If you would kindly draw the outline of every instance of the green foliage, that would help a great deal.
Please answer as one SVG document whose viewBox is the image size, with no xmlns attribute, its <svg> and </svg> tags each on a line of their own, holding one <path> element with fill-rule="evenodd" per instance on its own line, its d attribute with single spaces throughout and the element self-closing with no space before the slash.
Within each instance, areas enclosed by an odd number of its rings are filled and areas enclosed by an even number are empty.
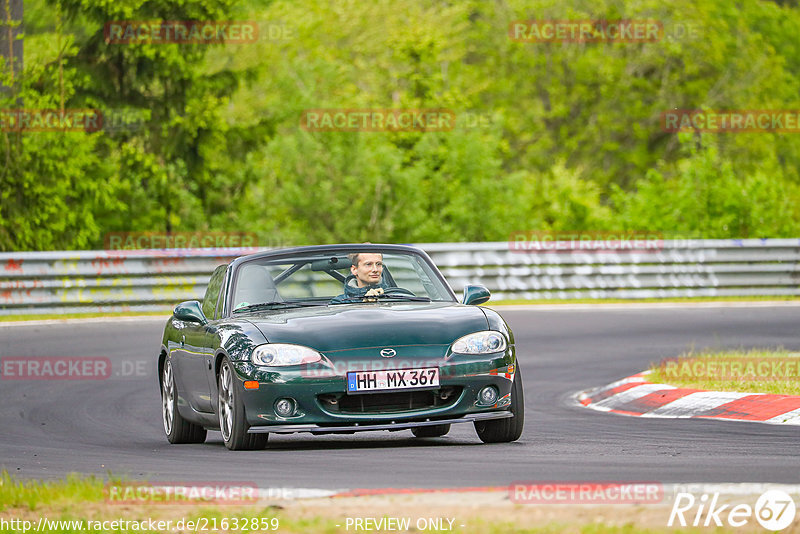
<svg viewBox="0 0 800 534">
<path fill-rule="evenodd" d="M 44 250 L 78 248 L 89 248 L 94 245 L 101 230 L 99 214 L 118 205 L 112 177 L 115 169 L 112 162 L 101 156 L 101 135 L 82 131 L 37 132 L 21 133 L 4 129 L 0 133 L 0 157 L 4 164 L 0 174 L 0 250 Z M 16 102 L 24 102 L 24 108 L 31 110 L 57 110 L 74 95 L 74 69 L 63 69 L 60 77 L 57 59 L 45 65 L 32 64 L 16 84 L 17 94 L 9 93 L 0 98 L 0 109 L 22 109 Z M 74 47 L 67 42 L 61 52 L 62 58 L 77 53 Z M 57 49 L 49 52 L 58 54 Z"/>
<path fill-rule="evenodd" d="M 640 230 L 708 238 L 797 236 L 800 223 L 800 143 L 798 134 L 734 133 L 679 135 L 661 129 L 661 112 L 673 109 L 800 109 L 800 10 L 795 2 L 652 0 L 554 2 L 550 0 L 461 1 L 397 0 L 251 0 L 242 4 L 226 0 L 150 1 L 31 0 L 27 5 L 25 70 L 12 91 L 0 95 L 2 108 L 97 108 L 110 115 L 122 109 L 141 118 L 132 127 L 96 132 L 0 132 L 0 250 L 99 248 L 107 231 L 256 231 L 265 242 L 321 243 L 359 241 L 402 242 L 506 240 L 513 231 Z M 107 22 L 124 20 L 258 20 L 261 37 L 256 43 L 215 45 L 107 43 L 102 30 Z M 655 43 L 522 43 L 509 38 L 510 22 L 533 19 L 652 19 L 663 23 L 665 38 Z M 455 129 L 435 132 L 309 132 L 300 126 L 305 109 L 450 109 L 458 116 Z"/>
<path fill-rule="evenodd" d="M 626 192 L 616 187 L 615 203 L 621 208 L 621 220 L 624 228 L 629 229 L 642 225 L 650 230 L 661 231 L 666 235 L 686 236 L 697 235 L 707 238 L 724 238 L 734 236 L 767 237 L 800 235 L 800 206 L 796 203 L 800 193 L 796 184 L 774 179 L 769 168 L 758 169 L 741 178 L 732 160 L 723 159 L 713 139 L 707 135 L 703 138 L 704 146 L 699 146 L 695 138 L 682 134 L 685 153 L 674 165 L 668 166 L 661 162 L 642 179 L 638 180 L 634 191 Z"/>
</svg>

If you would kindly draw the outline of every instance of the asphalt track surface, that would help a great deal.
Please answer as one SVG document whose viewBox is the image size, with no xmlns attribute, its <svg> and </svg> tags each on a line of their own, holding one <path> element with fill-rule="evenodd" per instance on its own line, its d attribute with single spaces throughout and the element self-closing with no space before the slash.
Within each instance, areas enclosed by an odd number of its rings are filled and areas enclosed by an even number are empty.
<svg viewBox="0 0 800 534">
<path fill-rule="evenodd" d="M 500 310 L 514 330 L 524 376 L 526 420 L 523 436 L 517 443 L 488 445 L 480 443 L 471 424 L 454 425 L 446 438 L 416 439 L 409 432 L 370 432 L 344 436 L 272 435 L 267 451 L 228 452 L 218 432 L 210 432 L 204 445 L 170 445 L 163 435 L 155 362 L 164 320 L 160 318 L 133 321 L 0 327 L 0 357 L 107 356 L 112 360 L 113 376 L 106 380 L 0 380 L 0 468 L 22 478 L 56 478 L 74 472 L 173 482 L 206 481 L 256 482 L 261 487 L 323 488 L 328 489 L 490 486 L 503 486 L 515 481 L 659 481 L 665 483 L 714 482 L 757 482 L 800 483 L 800 432 L 796 426 L 701 420 L 655 420 L 603 414 L 573 405 L 569 398 L 577 391 L 605 384 L 645 369 L 648 364 L 692 348 L 782 347 L 800 351 L 800 306 L 560 310 Z"/>
</svg>

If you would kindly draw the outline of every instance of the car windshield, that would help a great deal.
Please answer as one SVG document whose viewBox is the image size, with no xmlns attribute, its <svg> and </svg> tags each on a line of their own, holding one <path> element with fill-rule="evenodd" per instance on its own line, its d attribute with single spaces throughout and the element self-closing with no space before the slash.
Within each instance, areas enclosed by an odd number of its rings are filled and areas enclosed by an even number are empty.
<svg viewBox="0 0 800 534">
<path fill-rule="evenodd" d="M 232 305 L 235 312 L 269 309 L 281 309 L 311 305 L 328 305 L 362 303 L 372 301 L 392 301 L 423 302 L 438 301 L 455 302 L 452 293 L 442 280 L 438 271 L 419 254 L 394 250 L 388 252 L 372 249 L 367 252 L 337 252 L 299 253 L 295 256 L 255 259 L 241 264 L 234 277 Z"/>
</svg>

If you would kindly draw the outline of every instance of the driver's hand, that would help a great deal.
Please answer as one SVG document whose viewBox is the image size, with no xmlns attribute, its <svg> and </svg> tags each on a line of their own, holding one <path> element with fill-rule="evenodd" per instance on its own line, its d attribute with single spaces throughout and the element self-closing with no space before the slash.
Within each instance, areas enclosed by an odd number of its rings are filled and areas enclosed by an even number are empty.
<svg viewBox="0 0 800 534">
<path fill-rule="evenodd" d="M 384 293 L 384 289 L 382 288 L 373 288 L 368 290 L 365 294 L 365 296 L 369 297 L 370 296 L 374 296 L 383 295 Z"/>
</svg>

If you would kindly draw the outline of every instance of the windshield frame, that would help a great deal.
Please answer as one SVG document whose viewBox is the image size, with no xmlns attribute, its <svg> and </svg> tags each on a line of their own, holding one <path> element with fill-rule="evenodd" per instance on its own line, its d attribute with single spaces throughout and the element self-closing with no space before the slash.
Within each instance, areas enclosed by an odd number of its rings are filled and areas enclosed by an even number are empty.
<svg viewBox="0 0 800 534">
<path fill-rule="evenodd" d="M 285 260 L 289 263 L 293 257 L 301 258 L 305 256 L 318 255 L 340 255 L 355 252 L 375 252 L 414 255 L 429 267 L 431 273 L 438 279 L 445 291 L 447 299 L 436 300 L 431 302 L 440 302 L 459 303 L 458 298 L 450 285 L 428 255 L 421 248 L 405 245 L 369 244 L 341 244 L 337 245 L 328 245 L 301 247 L 268 251 L 240 257 L 232 261 L 230 265 L 230 280 L 225 284 L 226 290 L 223 317 L 232 317 L 235 312 L 233 298 L 239 275 L 243 267 L 252 263 L 260 263 L 264 261 Z M 386 299 L 379 302 L 401 302 L 394 299 Z"/>
</svg>

